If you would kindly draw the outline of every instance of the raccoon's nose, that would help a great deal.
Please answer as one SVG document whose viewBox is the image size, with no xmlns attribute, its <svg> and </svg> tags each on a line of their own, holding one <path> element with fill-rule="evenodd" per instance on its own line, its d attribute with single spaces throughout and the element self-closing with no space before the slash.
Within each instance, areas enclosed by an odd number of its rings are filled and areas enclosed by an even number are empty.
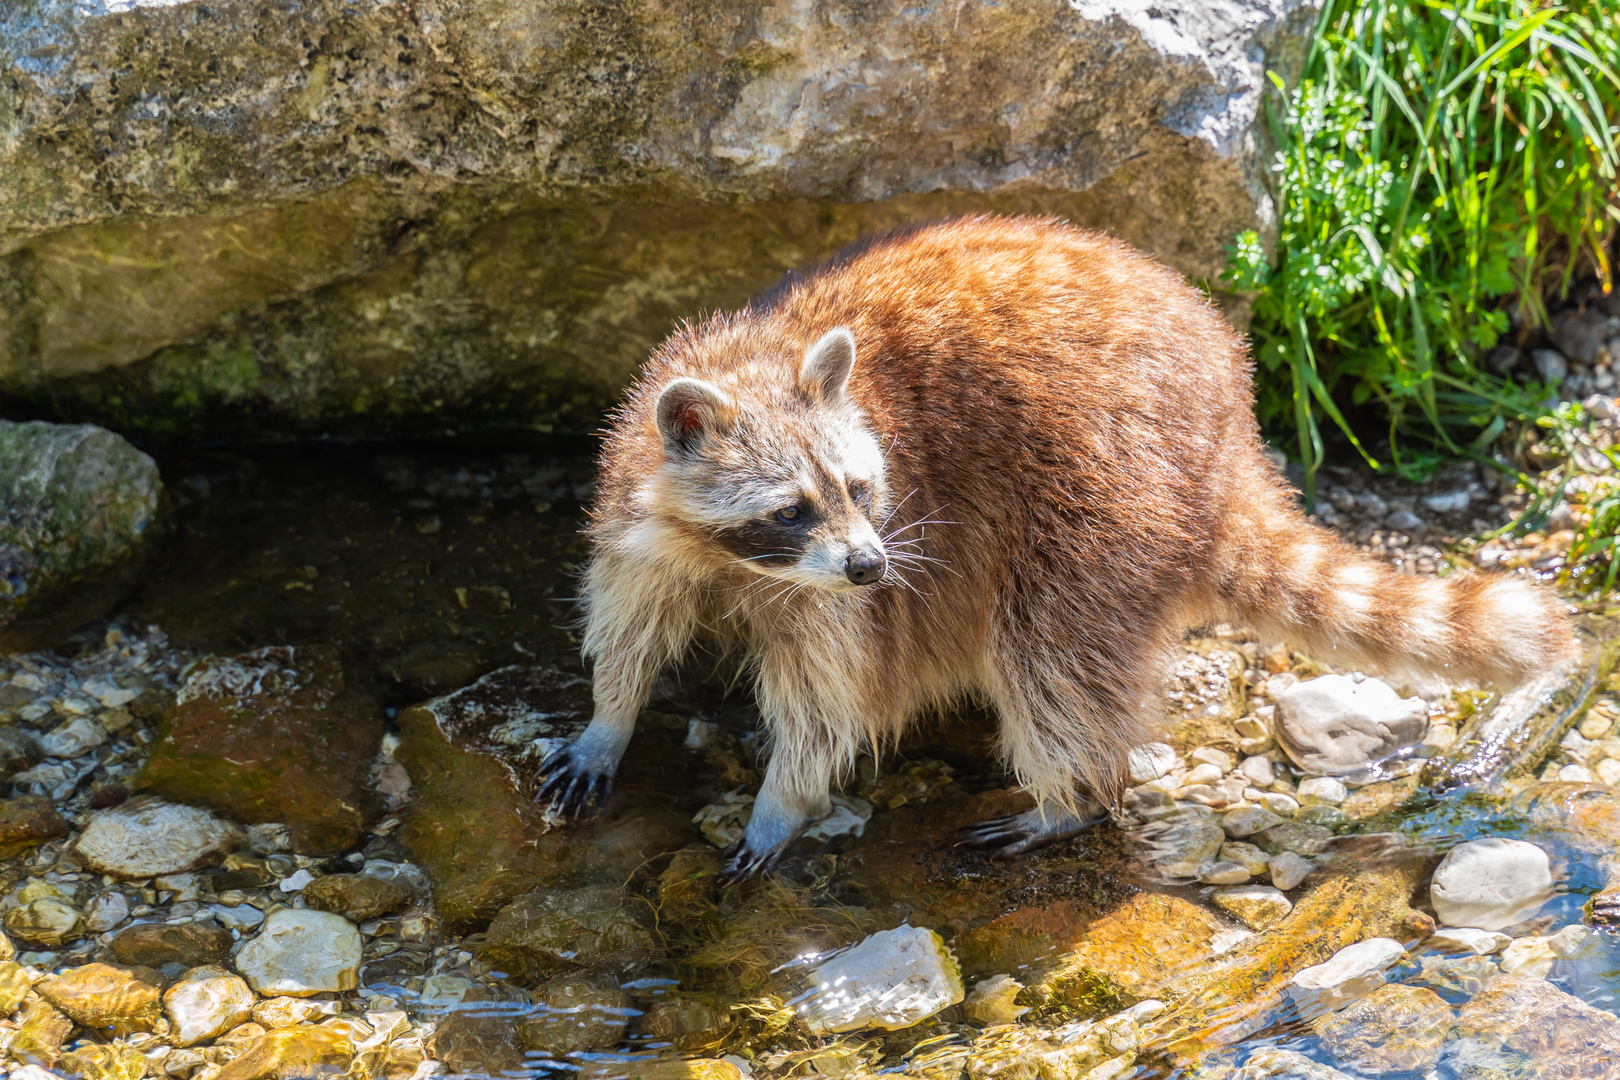
<svg viewBox="0 0 1620 1080">
<path fill-rule="evenodd" d="M 847 579 L 857 585 L 872 584 L 877 582 L 883 577 L 886 567 L 885 557 L 880 551 L 872 550 L 855 551 L 847 557 L 845 570 Z"/>
</svg>

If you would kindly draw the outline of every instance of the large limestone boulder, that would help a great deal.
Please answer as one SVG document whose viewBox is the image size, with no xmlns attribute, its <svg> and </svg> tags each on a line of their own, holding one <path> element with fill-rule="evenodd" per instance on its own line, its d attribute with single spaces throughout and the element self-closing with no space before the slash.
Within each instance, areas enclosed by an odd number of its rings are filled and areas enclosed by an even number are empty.
<svg viewBox="0 0 1620 1080">
<path fill-rule="evenodd" d="M 782 273 L 872 230 L 948 214 L 994 210 L 1057 214 L 1118 233 L 1193 276 L 1215 277 L 1235 231 L 1270 225 L 1259 117 L 1266 68 L 1293 75 L 1314 18 L 1314 0 L 1214 0 L 1161 6 L 1123 0 L 933 6 L 721 0 L 700 10 L 640 0 L 422 0 L 409 4 L 235 0 L 39 0 L 0 11 L 0 390 L 146 432 L 372 430 L 503 418 L 544 425 L 588 425 L 675 318 L 740 301 Z"/>
<path fill-rule="evenodd" d="M 118 435 L 95 426 L 0 421 L 0 650 L 31 647 L 105 612 L 129 582 L 157 526 L 164 496 L 157 464 Z M 6 300 L 0 297 L 0 385 L 5 377 Z"/>
</svg>

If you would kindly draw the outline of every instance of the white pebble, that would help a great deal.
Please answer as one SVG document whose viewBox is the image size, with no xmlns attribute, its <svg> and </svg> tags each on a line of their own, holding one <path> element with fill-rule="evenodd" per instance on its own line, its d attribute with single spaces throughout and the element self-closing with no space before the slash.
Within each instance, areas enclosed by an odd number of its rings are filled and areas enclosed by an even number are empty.
<svg viewBox="0 0 1620 1080">
<path fill-rule="evenodd" d="M 1599 781 L 1609 786 L 1620 786 L 1620 760 L 1606 758 L 1598 762 L 1595 770 Z"/>
<path fill-rule="evenodd" d="M 1206 746 L 1194 750 L 1189 757 L 1195 762 L 1209 764 L 1215 766 L 1222 775 L 1231 770 L 1234 764 L 1232 756 L 1226 752 L 1214 747 Z"/>
<path fill-rule="evenodd" d="M 1300 971 L 1292 978 L 1290 993 L 1301 1006 L 1301 1012 L 1311 1017 L 1335 1010 L 1371 992 L 1386 981 L 1384 972 L 1406 953 L 1400 942 L 1386 938 L 1371 938 L 1343 948 L 1326 962 Z"/>
<path fill-rule="evenodd" d="M 817 1034 L 852 1031 L 872 1027 L 895 1030 L 911 1026 L 965 999 L 959 966 L 937 933 L 922 927 L 903 926 L 874 934 L 815 969 L 811 976 L 816 988 L 797 1008 L 809 1028 Z"/>
<path fill-rule="evenodd" d="M 1290 758 L 1310 772 L 1340 776 L 1406 746 L 1418 744 L 1428 726 L 1428 704 L 1418 697 L 1402 699 L 1390 685 L 1374 678 L 1357 679 L 1340 675 L 1324 675 L 1289 687 L 1272 697 L 1278 702 L 1277 736 Z"/>
<path fill-rule="evenodd" d="M 1249 836 L 1282 823 L 1281 817 L 1262 806 L 1249 806 L 1229 811 L 1221 820 L 1221 826 L 1227 835 L 1236 838 Z"/>
<path fill-rule="evenodd" d="M 1225 885 L 1234 885 L 1247 884 L 1252 876 L 1249 870 L 1237 862 L 1222 860 L 1210 864 L 1203 868 L 1198 875 L 1198 880 L 1204 884 Z"/>
<path fill-rule="evenodd" d="M 1563 766 L 1558 773 L 1558 779 L 1565 782 L 1588 783 L 1593 782 L 1594 778 L 1593 772 L 1583 765 L 1572 764 Z"/>
<path fill-rule="evenodd" d="M 1546 978 L 1558 958 L 1553 946 L 1551 937 L 1531 936 L 1512 940 L 1502 953 L 1501 970 L 1506 973 L 1518 973 L 1539 978 Z"/>
<path fill-rule="evenodd" d="M 356 988 L 363 944 L 358 929 L 338 914 L 282 907 L 266 916 L 261 933 L 241 947 L 234 964 L 259 994 L 305 996 L 323 992 L 342 992 Z"/>
<path fill-rule="evenodd" d="M 1343 803 L 1348 796 L 1348 792 L 1343 783 L 1333 777 L 1321 776 L 1303 780 L 1298 786 L 1298 800 L 1303 806 L 1322 805 L 1338 805 Z"/>
<path fill-rule="evenodd" d="M 255 1002 L 254 996 L 246 982 L 222 967 L 204 966 L 190 970 L 163 994 L 163 1002 L 173 1028 L 173 1045 L 183 1047 L 217 1036 L 249 1019 Z"/>
<path fill-rule="evenodd" d="M 1268 788 L 1276 779 L 1273 763 L 1268 759 L 1262 756 L 1251 756 L 1244 759 L 1240 766 L 1240 770 L 1251 783 L 1260 788 Z"/>
<path fill-rule="evenodd" d="M 241 836 L 236 827 L 199 808 L 166 803 L 148 796 L 139 796 L 117 807 L 93 814 L 76 844 L 77 855 L 93 870 L 118 877 L 134 879 L 190 870 L 229 850 Z"/>
<path fill-rule="evenodd" d="M 1291 818 L 1299 811 L 1300 805 L 1294 798 L 1286 794 L 1278 792 L 1272 792 L 1261 797 L 1260 804 L 1273 813 L 1283 818 Z"/>
<path fill-rule="evenodd" d="M 1315 864 L 1310 860 L 1293 852 L 1284 851 L 1270 858 L 1269 867 L 1273 886 L 1285 892 L 1298 886 L 1315 868 Z"/>
<path fill-rule="evenodd" d="M 1130 751 L 1127 760 L 1132 783 L 1138 785 L 1159 779 L 1175 768 L 1179 760 L 1175 750 L 1167 744 L 1160 742 L 1155 742 L 1142 745 Z"/>
<path fill-rule="evenodd" d="M 1257 884 L 1243 884 L 1217 888 L 1212 895 L 1212 901 L 1254 930 L 1266 930 L 1282 921 L 1292 911 L 1292 904 L 1282 892 L 1272 886 Z"/>
<path fill-rule="evenodd" d="M 1431 904 L 1444 925 L 1502 930 L 1533 916 L 1553 895 L 1549 857 L 1540 847 L 1524 841 L 1502 838 L 1470 841 L 1451 849 L 1437 869 L 1431 883 Z"/>
<path fill-rule="evenodd" d="M 1202 763 L 1189 770 L 1183 778 L 1183 786 L 1213 785 L 1221 780 L 1225 771 L 1212 764 Z"/>
<path fill-rule="evenodd" d="M 315 880 L 315 876 L 307 869 L 300 869 L 280 881 L 278 887 L 280 891 L 289 893 L 300 891 Z"/>
</svg>

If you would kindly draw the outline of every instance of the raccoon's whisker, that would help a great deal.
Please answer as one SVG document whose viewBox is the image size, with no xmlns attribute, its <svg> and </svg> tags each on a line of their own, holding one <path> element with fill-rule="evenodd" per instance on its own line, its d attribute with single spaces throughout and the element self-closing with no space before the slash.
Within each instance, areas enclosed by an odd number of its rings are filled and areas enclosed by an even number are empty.
<svg viewBox="0 0 1620 1080">
<path fill-rule="evenodd" d="M 917 491 L 919 489 L 913 488 L 910 492 L 897 503 L 890 510 L 878 527 L 880 529 L 886 526 L 892 518 Z"/>
<path fill-rule="evenodd" d="M 795 557 L 795 553 L 787 552 L 780 552 L 778 553 L 768 553 L 757 556 L 745 558 L 741 558 L 728 561 L 725 565 L 731 565 L 751 562 L 763 559 L 772 558 L 791 558 Z"/>
</svg>

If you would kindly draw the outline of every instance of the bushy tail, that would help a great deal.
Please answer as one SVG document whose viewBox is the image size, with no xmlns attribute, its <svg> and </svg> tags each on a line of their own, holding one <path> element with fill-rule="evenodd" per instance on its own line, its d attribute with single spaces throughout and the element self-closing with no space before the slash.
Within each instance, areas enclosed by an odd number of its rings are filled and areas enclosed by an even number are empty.
<svg viewBox="0 0 1620 1080">
<path fill-rule="evenodd" d="M 1266 638 L 1289 642 L 1316 659 L 1415 680 L 1437 676 L 1450 683 L 1475 682 L 1510 687 L 1533 673 L 1573 660 L 1578 651 L 1570 623 L 1553 590 L 1520 578 L 1460 571 L 1443 578 L 1402 575 L 1303 519 L 1280 493 L 1250 502 L 1224 532 L 1209 566 L 1212 615 L 1253 628 Z"/>
</svg>

